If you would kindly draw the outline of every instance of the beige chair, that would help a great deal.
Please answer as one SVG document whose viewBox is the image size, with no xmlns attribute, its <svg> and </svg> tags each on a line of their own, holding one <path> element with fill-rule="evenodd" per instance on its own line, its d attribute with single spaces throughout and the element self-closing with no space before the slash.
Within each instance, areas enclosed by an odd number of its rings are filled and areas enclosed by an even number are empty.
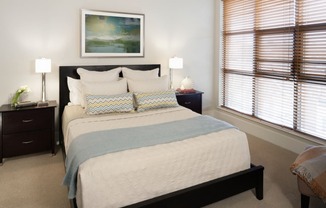
<svg viewBox="0 0 326 208">
<path fill-rule="evenodd" d="M 309 208 L 310 197 L 315 197 L 319 199 L 324 196 L 323 190 L 319 190 L 316 186 L 316 190 L 320 191 L 321 193 L 317 195 L 313 191 L 307 183 L 302 178 L 306 177 L 308 178 L 313 177 L 314 174 L 318 174 L 317 176 L 315 175 L 313 179 L 315 179 L 314 183 L 318 183 L 319 186 L 324 188 L 326 184 L 324 179 L 326 171 L 325 168 L 325 162 L 326 150 L 325 146 L 310 146 L 306 148 L 305 152 L 300 154 L 295 161 L 291 166 L 290 169 L 293 173 L 297 175 L 297 179 L 298 189 L 301 195 L 301 208 Z"/>
</svg>

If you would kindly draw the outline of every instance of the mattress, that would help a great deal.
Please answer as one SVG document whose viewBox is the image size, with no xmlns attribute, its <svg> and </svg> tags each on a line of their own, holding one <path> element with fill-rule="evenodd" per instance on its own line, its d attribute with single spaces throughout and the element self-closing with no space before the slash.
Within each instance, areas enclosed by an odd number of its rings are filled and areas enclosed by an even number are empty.
<svg viewBox="0 0 326 208">
<path fill-rule="evenodd" d="M 195 185 L 250 168 L 250 155 L 246 135 L 236 128 L 232 128 L 175 142 L 127 150 L 108 154 L 92 158 L 81 164 L 78 171 L 76 200 L 79 208 L 100 207 L 122 207 Z M 90 132 L 110 129 L 125 128 L 150 125 L 192 118 L 199 115 L 184 107 L 168 108 L 137 113 L 111 114 L 100 116 L 86 116 L 82 108 L 78 106 L 66 106 L 63 116 L 63 126 L 65 146 L 67 152 L 72 141 L 80 135 Z"/>
</svg>

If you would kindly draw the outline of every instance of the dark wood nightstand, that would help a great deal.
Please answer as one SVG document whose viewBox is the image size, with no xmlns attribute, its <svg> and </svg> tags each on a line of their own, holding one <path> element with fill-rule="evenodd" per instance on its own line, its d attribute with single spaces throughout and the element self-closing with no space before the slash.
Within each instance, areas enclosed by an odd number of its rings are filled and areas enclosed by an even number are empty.
<svg viewBox="0 0 326 208">
<path fill-rule="evenodd" d="M 14 108 L 9 104 L 0 106 L 0 163 L 2 163 L 3 158 L 51 150 L 52 154 L 55 154 L 55 128 L 54 124 L 55 120 L 55 108 L 57 105 L 56 101 L 49 101 L 49 106 L 38 106 L 19 108 Z"/>
<path fill-rule="evenodd" d="M 202 114 L 202 96 L 203 92 L 199 91 L 197 91 L 193 93 L 176 93 L 176 97 L 179 104 L 180 105 L 190 109 L 197 113 Z"/>
</svg>

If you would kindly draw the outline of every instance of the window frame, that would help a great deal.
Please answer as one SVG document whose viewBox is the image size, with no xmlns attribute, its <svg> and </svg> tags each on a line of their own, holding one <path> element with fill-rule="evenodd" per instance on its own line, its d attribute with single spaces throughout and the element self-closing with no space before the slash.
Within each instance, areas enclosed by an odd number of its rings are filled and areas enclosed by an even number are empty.
<svg viewBox="0 0 326 208">
<path fill-rule="evenodd" d="M 226 106 L 225 104 L 226 100 L 224 99 L 225 93 L 225 78 L 224 74 L 225 74 L 223 66 L 225 66 L 223 57 L 225 52 L 225 46 L 223 40 L 223 0 L 220 3 L 220 9 L 221 13 L 220 18 L 220 36 L 219 51 L 221 52 L 219 58 L 219 79 L 222 83 L 219 84 L 220 87 L 219 92 L 218 108 L 227 112 L 238 115 L 247 119 L 284 131 L 307 139 L 315 142 L 322 143 L 326 142 L 326 137 L 325 139 L 297 130 L 297 121 L 293 119 L 293 128 L 291 127 L 284 126 L 267 121 L 255 116 L 256 107 L 254 105 L 251 115 L 246 113 L 240 112 Z M 255 66 L 254 70 L 253 75 L 248 72 L 234 71 L 229 74 L 236 74 L 252 76 L 253 79 L 260 77 L 276 78 L 282 80 L 294 80 L 297 84 L 302 82 L 306 83 L 313 83 L 322 81 L 326 81 L 324 79 L 320 79 L 320 77 L 312 75 L 302 74 L 302 71 L 294 69 L 302 63 L 294 58 L 291 64 L 292 69 L 287 73 L 280 73 L 278 77 L 273 77 L 276 75 L 273 73 L 269 73 L 268 71 L 258 70 Z M 299 26 L 296 24 L 291 27 L 285 27 L 290 31 L 296 30 L 294 34 L 304 32 L 308 26 L 305 25 Z M 322 26 L 326 28 L 326 22 L 315 26 L 318 27 L 319 30 Z M 269 31 L 275 31 L 280 29 L 271 29 Z M 294 96 L 294 99 L 298 99 L 298 96 Z M 297 118 L 297 116 L 295 115 L 292 117 Z M 254 32 L 262 32 L 258 30 Z M 299 46 L 295 43 L 295 47 Z M 300 104 L 297 100 L 296 103 Z M 295 58 L 298 56 L 294 56 Z"/>
</svg>

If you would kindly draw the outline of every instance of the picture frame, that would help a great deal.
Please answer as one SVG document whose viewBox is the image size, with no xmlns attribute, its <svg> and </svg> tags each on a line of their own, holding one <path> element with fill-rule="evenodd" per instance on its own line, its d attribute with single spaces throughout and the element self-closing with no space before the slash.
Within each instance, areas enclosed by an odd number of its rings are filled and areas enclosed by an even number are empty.
<svg viewBox="0 0 326 208">
<path fill-rule="evenodd" d="M 113 12 L 100 11 L 81 9 L 81 57 L 144 57 L 144 14 L 137 14 Z"/>
</svg>

